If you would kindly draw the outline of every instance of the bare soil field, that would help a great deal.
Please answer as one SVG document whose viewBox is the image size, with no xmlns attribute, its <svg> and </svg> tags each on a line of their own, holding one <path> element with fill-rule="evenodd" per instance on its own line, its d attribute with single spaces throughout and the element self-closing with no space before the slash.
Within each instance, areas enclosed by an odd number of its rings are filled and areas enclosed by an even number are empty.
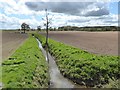
<svg viewBox="0 0 120 90">
<path fill-rule="evenodd" d="M 13 31 L 2 31 L 2 60 L 4 60 L 14 52 L 24 41 L 25 39 L 26 41 L 27 36 L 28 38 L 27 34 L 21 34 L 17 32 Z"/>
<path fill-rule="evenodd" d="M 76 31 L 50 31 L 49 33 L 49 37 L 55 40 L 71 45 L 77 47 L 81 49 L 86 50 L 92 53 L 103 55 L 118 55 L 118 32 L 92 32 Z M 41 34 L 46 35 L 45 32 L 41 32 Z"/>
</svg>

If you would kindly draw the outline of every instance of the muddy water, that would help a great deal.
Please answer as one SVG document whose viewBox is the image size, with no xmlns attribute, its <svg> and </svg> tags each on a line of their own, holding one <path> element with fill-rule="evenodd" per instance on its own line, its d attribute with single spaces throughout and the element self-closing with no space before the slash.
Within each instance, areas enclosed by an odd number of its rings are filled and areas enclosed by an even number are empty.
<svg viewBox="0 0 120 90">
<path fill-rule="evenodd" d="M 36 39 L 39 45 L 39 47 L 41 50 L 46 59 L 47 62 L 48 60 L 46 54 L 46 52 L 43 48 L 41 42 L 37 39 Z"/>
<path fill-rule="evenodd" d="M 62 75 L 59 70 L 53 57 L 48 53 L 48 59 L 47 58 L 46 52 L 43 48 L 39 40 L 37 38 L 38 44 L 39 42 L 39 47 L 42 51 L 42 52 L 46 58 L 46 61 L 49 59 L 49 66 L 50 80 L 50 88 L 85 88 L 83 87 L 82 87 L 78 85 L 75 84 L 66 78 L 62 76 Z"/>
</svg>

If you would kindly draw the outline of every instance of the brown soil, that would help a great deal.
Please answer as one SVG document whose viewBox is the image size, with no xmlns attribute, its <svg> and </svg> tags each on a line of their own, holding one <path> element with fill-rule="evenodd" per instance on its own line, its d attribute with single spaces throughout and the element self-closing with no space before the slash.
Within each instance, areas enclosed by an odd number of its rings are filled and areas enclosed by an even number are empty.
<svg viewBox="0 0 120 90">
<path fill-rule="evenodd" d="M 20 34 L 19 32 L 11 31 L 2 31 L 2 60 L 4 60 L 14 52 L 25 40 L 27 38 L 27 34 Z"/>
<path fill-rule="evenodd" d="M 112 55 L 118 55 L 118 32 L 89 32 L 73 31 L 50 31 L 49 33 L 49 37 L 53 39 L 67 44 L 80 48 L 84 50 L 86 50 L 92 53 L 98 54 L 102 54 L 103 56 L 103 54 Z M 45 32 L 41 32 L 41 34 L 45 35 Z"/>
</svg>

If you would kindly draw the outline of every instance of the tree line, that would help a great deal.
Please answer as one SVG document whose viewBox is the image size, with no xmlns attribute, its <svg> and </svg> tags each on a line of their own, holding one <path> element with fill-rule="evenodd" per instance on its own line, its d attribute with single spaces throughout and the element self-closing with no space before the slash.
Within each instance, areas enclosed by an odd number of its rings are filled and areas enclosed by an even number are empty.
<svg viewBox="0 0 120 90">
<path fill-rule="evenodd" d="M 98 26 L 84 27 L 70 26 L 61 26 L 63 27 L 58 27 L 58 29 L 56 30 L 61 31 L 119 31 L 120 29 L 120 27 L 114 26 Z"/>
<path fill-rule="evenodd" d="M 84 27 L 70 26 L 64 26 L 56 28 L 49 27 L 48 30 L 51 31 L 119 31 L 120 29 L 120 27 L 114 26 L 98 26 Z M 25 34 L 25 31 L 34 30 L 36 29 L 31 29 L 29 25 L 25 23 L 22 23 L 21 26 L 21 30 L 23 30 Z M 43 28 L 42 30 L 40 25 L 36 27 L 38 28 L 36 30 L 40 31 L 43 30 Z M 44 29 L 44 30 L 45 30 L 46 29 Z"/>
<path fill-rule="evenodd" d="M 23 23 L 21 25 L 21 29 L 18 29 L 24 32 L 22 33 L 25 33 L 25 31 L 31 31 L 29 30 L 34 31 L 35 29 L 30 28 L 29 24 Z M 40 31 L 41 30 L 41 26 L 37 26 L 37 30 Z"/>
</svg>

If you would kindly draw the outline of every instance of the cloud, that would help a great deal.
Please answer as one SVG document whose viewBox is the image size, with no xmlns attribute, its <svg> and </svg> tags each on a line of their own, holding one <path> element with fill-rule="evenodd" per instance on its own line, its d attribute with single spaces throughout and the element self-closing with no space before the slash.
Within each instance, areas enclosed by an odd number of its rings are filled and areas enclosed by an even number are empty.
<svg viewBox="0 0 120 90">
<path fill-rule="evenodd" d="M 11 28 L 12 29 L 21 28 L 21 24 L 24 22 L 30 25 L 31 28 L 36 28 L 37 26 L 42 24 L 43 23 L 38 21 L 34 18 L 36 17 L 31 16 L 31 18 L 27 19 L 22 19 L 14 17 L 10 17 L 3 14 L 0 14 L 0 29 L 4 29 Z"/>
<path fill-rule="evenodd" d="M 52 12 L 58 13 L 62 13 L 70 15 L 76 15 L 81 16 L 79 15 L 88 16 L 97 16 L 108 15 L 109 13 L 108 6 L 107 8 L 107 3 L 103 2 L 100 3 L 96 2 L 26 2 L 25 5 L 30 9 L 34 11 L 41 11 L 47 8 L 49 10 Z M 96 9 L 97 7 L 97 11 Z M 89 11 L 90 10 L 92 11 Z"/>
<path fill-rule="evenodd" d="M 104 23 L 106 24 L 110 23 L 108 24 L 111 25 L 115 26 L 113 25 L 118 26 L 118 15 L 110 15 L 105 18 L 107 19 L 103 19 Z"/>
<path fill-rule="evenodd" d="M 95 11 L 91 11 L 85 14 L 85 16 L 97 16 L 108 15 L 109 13 L 109 11 L 105 8 L 100 8 L 99 10 Z"/>
<path fill-rule="evenodd" d="M 25 1 L 27 0 L 23 1 L 25 0 L 17 0 L 19 1 L 11 0 L 1 0 L 0 3 L 0 7 L 4 10 L 5 14 L 9 15 L 14 14 L 18 14 L 31 15 L 35 13 L 35 11 L 33 11 L 29 10 L 25 4 Z"/>
<path fill-rule="evenodd" d="M 66 25 L 85 26 L 109 25 L 113 25 L 117 26 L 118 16 L 116 15 L 112 15 L 109 13 L 108 6 L 108 2 L 79 2 L 78 0 L 72 1 L 67 0 L 67 2 L 64 1 L 66 0 L 59 0 L 53 2 L 53 0 L 50 3 L 50 0 L 45 0 L 47 1 L 41 0 L 0 0 L 0 8 L 1 12 L 0 17 L 0 28 L 20 28 L 20 25 L 24 22 L 30 25 L 32 27 L 30 28 L 35 28 L 39 25 L 43 26 L 43 25 L 45 21 L 42 21 L 41 17 L 45 17 L 45 13 L 44 9 L 47 8 L 48 8 L 49 12 L 49 18 L 53 17 L 51 26 L 53 27 L 57 27 Z M 82 1 L 86 1 L 88 0 L 84 0 Z M 95 1 L 97 0 L 93 0 Z M 100 0 L 102 1 L 104 0 Z M 110 0 L 106 0 L 108 1 Z"/>
<path fill-rule="evenodd" d="M 116 25 L 114 26 L 118 26 L 118 15 L 110 14 L 111 15 L 107 15 L 96 17 L 82 17 L 75 19 L 69 20 L 70 23 L 72 23 L 76 24 L 77 22 L 77 25 L 82 26 L 100 26 L 98 25 L 103 26 L 109 25 L 112 26 Z"/>
<path fill-rule="evenodd" d="M 91 21 L 90 20 L 90 18 L 82 17 L 78 17 L 78 18 L 70 20 L 68 20 L 68 22 L 77 23 L 83 23 Z"/>
<path fill-rule="evenodd" d="M 14 28 L 18 27 L 19 23 L 19 19 L 18 19 L 14 17 L 9 17 L 3 14 L 0 14 L 0 28 L 2 29 L 6 29 L 12 26 L 12 28 Z"/>
</svg>

